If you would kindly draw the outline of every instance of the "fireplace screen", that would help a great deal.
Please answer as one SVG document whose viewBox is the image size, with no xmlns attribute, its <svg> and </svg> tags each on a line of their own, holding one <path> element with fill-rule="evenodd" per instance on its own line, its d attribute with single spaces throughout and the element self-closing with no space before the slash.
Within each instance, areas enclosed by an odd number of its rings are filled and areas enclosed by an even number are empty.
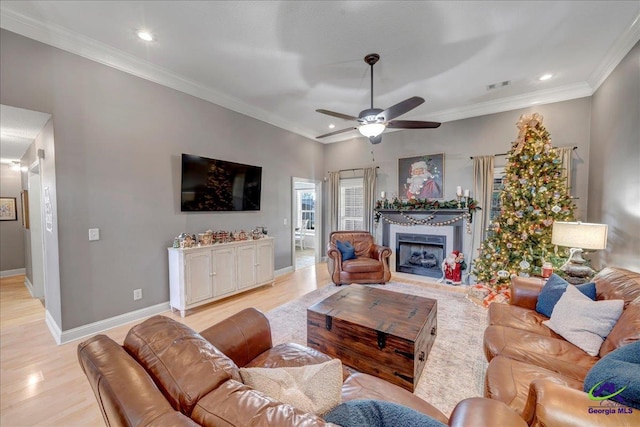
<svg viewBox="0 0 640 427">
<path fill-rule="evenodd" d="M 396 239 L 396 271 L 438 278 L 442 277 L 441 264 L 446 253 L 446 236 L 436 235 L 412 234 L 397 234 Z"/>
</svg>

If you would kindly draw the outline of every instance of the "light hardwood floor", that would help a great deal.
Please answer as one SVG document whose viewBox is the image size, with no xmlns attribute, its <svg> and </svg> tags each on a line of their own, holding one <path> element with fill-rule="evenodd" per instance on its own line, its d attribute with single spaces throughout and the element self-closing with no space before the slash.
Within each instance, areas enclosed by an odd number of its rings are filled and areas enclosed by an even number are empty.
<svg viewBox="0 0 640 427">
<path fill-rule="evenodd" d="M 0 427 L 36 426 L 104 426 L 103 420 L 92 390 L 77 361 L 76 349 L 81 340 L 57 346 L 44 321 L 44 309 L 40 301 L 31 297 L 24 284 L 24 275 L 0 279 Z M 255 307 L 265 312 L 329 283 L 329 277 L 326 264 L 317 264 L 277 278 L 276 285 L 263 287 L 192 310 L 185 318 L 168 311 L 164 314 L 178 320 L 199 331 L 247 307 Z M 139 321 L 103 332 L 121 344 L 128 330 Z"/>
</svg>

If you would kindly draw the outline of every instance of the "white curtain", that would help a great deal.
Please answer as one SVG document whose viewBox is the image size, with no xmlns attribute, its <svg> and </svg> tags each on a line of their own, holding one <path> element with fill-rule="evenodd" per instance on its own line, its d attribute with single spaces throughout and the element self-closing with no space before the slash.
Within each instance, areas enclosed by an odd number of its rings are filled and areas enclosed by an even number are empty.
<svg viewBox="0 0 640 427">
<path fill-rule="evenodd" d="M 476 212 L 473 216 L 473 237 L 471 259 L 473 264 L 473 260 L 478 257 L 478 249 L 484 238 L 484 231 L 489 224 L 493 189 L 494 169 L 494 156 L 481 156 L 479 157 L 474 157 L 474 198 L 478 203 L 481 210 Z M 473 269 L 470 267 L 469 272 Z"/>
<path fill-rule="evenodd" d="M 567 188 L 571 190 L 572 159 L 573 147 L 562 147 L 558 148 L 554 148 L 558 156 L 561 161 L 563 169 L 561 175 L 562 178 L 566 178 Z"/>
<path fill-rule="evenodd" d="M 329 189 L 328 212 L 328 233 L 338 230 L 339 219 L 340 215 L 339 209 L 340 195 L 340 174 L 339 170 L 334 172 L 329 172 Z"/>
<path fill-rule="evenodd" d="M 377 177 L 376 172 L 376 167 L 364 168 L 363 185 L 363 195 L 364 207 L 363 212 L 364 220 L 363 222 L 365 231 L 373 232 L 374 212 L 376 197 L 375 198 L 376 186 L 376 181 Z"/>
</svg>

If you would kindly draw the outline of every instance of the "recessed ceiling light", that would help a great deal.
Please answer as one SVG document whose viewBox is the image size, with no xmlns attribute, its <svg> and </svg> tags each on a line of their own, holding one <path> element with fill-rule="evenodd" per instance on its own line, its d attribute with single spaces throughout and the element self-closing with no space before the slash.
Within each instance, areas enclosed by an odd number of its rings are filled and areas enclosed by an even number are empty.
<svg viewBox="0 0 640 427">
<path fill-rule="evenodd" d="M 138 33 L 137 34 L 140 39 L 147 41 L 152 41 L 153 39 L 153 38 L 152 34 L 146 31 L 138 31 Z"/>
<path fill-rule="evenodd" d="M 540 81 L 545 81 L 550 79 L 554 76 L 551 74 L 545 74 L 540 77 L 539 78 Z"/>
<path fill-rule="evenodd" d="M 335 128 L 335 125 L 333 124 L 329 124 L 328 128 L 329 127 L 331 129 Z"/>
</svg>

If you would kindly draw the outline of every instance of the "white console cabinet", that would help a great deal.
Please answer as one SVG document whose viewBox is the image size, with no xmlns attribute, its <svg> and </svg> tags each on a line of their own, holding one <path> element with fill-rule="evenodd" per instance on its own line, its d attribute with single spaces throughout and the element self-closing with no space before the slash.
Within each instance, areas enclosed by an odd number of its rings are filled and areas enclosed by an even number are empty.
<svg viewBox="0 0 640 427">
<path fill-rule="evenodd" d="M 274 239 L 270 237 L 265 237 L 261 239 L 242 241 L 191 248 L 168 248 L 169 256 L 170 302 L 171 310 L 179 310 L 183 318 L 188 309 L 257 287 L 274 283 Z"/>
</svg>

